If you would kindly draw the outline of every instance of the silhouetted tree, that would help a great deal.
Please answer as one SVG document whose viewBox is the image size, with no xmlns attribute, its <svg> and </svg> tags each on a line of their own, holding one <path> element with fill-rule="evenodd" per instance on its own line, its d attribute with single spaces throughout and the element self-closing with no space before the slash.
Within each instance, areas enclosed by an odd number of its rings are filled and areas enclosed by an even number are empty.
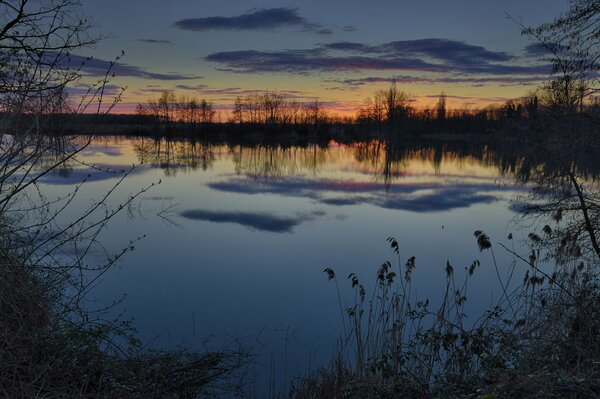
<svg viewBox="0 0 600 399">
<path fill-rule="evenodd" d="M 394 79 L 385 94 L 386 114 L 388 124 L 393 132 L 398 126 L 399 121 L 408 117 L 410 110 L 410 96 L 406 93 L 397 89 L 396 81 Z"/>
<path fill-rule="evenodd" d="M 446 116 L 446 95 L 443 91 L 440 96 L 436 105 L 436 118 L 440 121 L 441 121 L 445 120 Z"/>
</svg>

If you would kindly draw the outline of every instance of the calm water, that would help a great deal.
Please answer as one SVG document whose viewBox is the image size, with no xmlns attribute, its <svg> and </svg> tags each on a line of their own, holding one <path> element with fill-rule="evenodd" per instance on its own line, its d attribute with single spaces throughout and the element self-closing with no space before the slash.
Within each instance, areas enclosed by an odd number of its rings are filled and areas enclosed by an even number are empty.
<svg viewBox="0 0 600 399">
<path fill-rule="evenodd" d="M 267 384 L 270 373 L 278 387 L 289 385 L 291 378 L 328 361 L 341 330 L 341 319 L 335 287 L 322 271 L 326 266 L 336 270 L 344 304 L 350 306 L 355 299 L 346 276 L 353 271 L 366 283 L 374 281 L 378 267 L 386 260 L 396 261 L 385 238 L 392 236 L 399 240 L 401 261 L 415 255 L 418 264 L 413 276 L 416 297 L 436 299 L 441 293 L 445 276 L 443 269 L 448 259 L 458 271 L 480 258 L 482 266 L 474 279 L 468 300 L 473 316 L 499 297 L 500 292 L 489 252 L 479 253 L 472 232 L 481 228 L 495 241 L 505 242 L 509 232 L 522 239 L 513 223 L 515 200 L 527 190 L 512 183 L 494 154 L 483 146 L 466 146 L 460 143 L 415 143 L 391 147 L 379 142 L 344 145 L 332 142 L 325 146 L 289 147 L 214 145 L 184 141 L 165 142 L 146 139 L 103 138 L 96 141 L 82 154 L 81 161 L 117 171 L 139 163 L 110 200 L 113 205 L 154 182 L 160 182 L 108 225 L 99 238 L 104 245 L 89 256 L 89 262 L 126 245 L 128 241 L 146 234 L 133 252 L 122 259 L 117 267 L 103 277 L 93 292 L 90 307 L 100 307 L 126 295 L 125 301 L 116 307 L 127 318 L 133 318 L 143 340 L 159 347 L 171 347 L 183 343 L 194 348 L 217 347 L 239 338 L 256 352 L 265 368 L 256 374 L 257 385 Z M 68 191 L 90 174 L 70 212 L 73 216 L 112 186 L 121 175 L 73 164 L 73 169 L 45 178 L 43 190 L 51 197 Z M 509 266 L 510 256 L 497 250 L 500 265 Z"/>
</svg>

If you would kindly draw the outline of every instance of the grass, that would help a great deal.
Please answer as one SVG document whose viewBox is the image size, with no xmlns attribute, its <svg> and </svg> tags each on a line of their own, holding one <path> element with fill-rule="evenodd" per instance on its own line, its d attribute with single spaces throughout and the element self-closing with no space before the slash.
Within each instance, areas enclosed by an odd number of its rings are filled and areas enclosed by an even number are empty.
<svg viewBox="0 0 600 399">
<path fill-rule="evenodd" d="M 386 261 L 377 271 L 375 289 L 369 294 L 355 273 L 349 274 L 348 279 L 355 292 L 354 306 L 341 310 L 349 328 L 340 338 L 339 350 L 328 366 L 296 380 L 290 396 L 296 398 L 528 398 L 591 398 L 600 396 L 600 284 L 597 271 L 598 259 L 582 259 L 576 245 L 572 243 L 570 255 L 562 249 L 562 257 L 555 259 L 553 249 L 546 244 L 553 242 L 551 227 L 545 225 L 543 236 L 530 233 L 530 256 L 522 256 L 506 246 L 501 249 L 513 254 L 514 262 L 508 278 L 502 280 L 493 252 L 495 247 L 488 236 L 479 230 L 474 233 L 480 251 L 490 251 L 491 265 L 496 269 L 502 294 L 497 303 L 477 318 L 469 318 L 465 309 L 471 277 L 484 265 L 476 261 L 464 268 L 464 273 L 458 273 L 449 261 L 444 268 L 446 280 L 441 301 L 435 306 L 428 300 L 415 300 L 411 286 L 417 262 L 413 256 L 402 263 L 397 240 L 388 239 L 397 259 L 396 265 Z M 338 284 L 334 270 L 326 268 L 327 277 Z M 524 277 L 519 283 L 515 278 L 519 273 Z"/>
</svg>

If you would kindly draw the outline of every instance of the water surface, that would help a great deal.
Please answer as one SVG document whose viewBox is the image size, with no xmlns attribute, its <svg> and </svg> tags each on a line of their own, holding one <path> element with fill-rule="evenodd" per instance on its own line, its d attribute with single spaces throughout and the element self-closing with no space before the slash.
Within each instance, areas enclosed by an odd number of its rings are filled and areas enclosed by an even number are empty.
<svg viewBox="0 0 600 399">
<path fill-rule="evenodd" d="M 355 299 L 346 276 L 356 272 L 367 287 L 372 285 L 378 268 L 386 259 L 399 264 L 386 239 L 394 236 L 400 244 L 400 262 L 414 255 L 418 264 L 413 276 L 416 297 L 436 300 L 444 287 L 444 267 L 449 260 L 459 272 L 477 258 L 483 263 L 471 286 L 469 301 L 473 316 L 498 299 L 500 292 L 489 252 L 479 253 L 472 233 L 482 229 L 496 241 L 507 242 L 506 237 L 512 231 L 517 241 L 521 238 L 514 224 L 516 199 L 527 190 L 513 183 L 507 166 L 489 147 L 461 142 L 399 143 L 392 146 L 382 142 L 296 146 L 219 144 L 198 141 L 111 137 L 94 140 L 80 159 L 95 169 L 79 164 L 44 179 L 44 189 L 50 196 L 65 193 L 86 178 L 71 214 L 75 214 L 114 185 L 124 171 L 137 164 L 110 200 L 113 205 L 126 199 L 128 195 L 159 181 L 109 224 L 99 238 L 104 250 L 96 249 L 89 261 L 123 247 L 131 240 L 146 235 L 136 245 L 136 250 L 119 261 L 118 267 L 106 274 L 93 290 L 91 307 L 100 307 L 126 295 L 125 301 L 116 307 L 127 318 L 133 318 L 142 339 L 158 347 L 171 347 L 183 343 L 193 348 L 216 347 L 239 338 L 261 356 L 257 358 L 266 368 L 256 373 L 257 386 L 272 380 L 280 388 L 290 383 L 291 378 L 328 361 L 342 328 L 336 289 L 323 272 L 325 266 L 335 269 L 341 289 L 343 306 L 350 306 Z M 510 255 L 497 251 L 498 263 L 505 268 L 510 264 Z"/>
</svg>

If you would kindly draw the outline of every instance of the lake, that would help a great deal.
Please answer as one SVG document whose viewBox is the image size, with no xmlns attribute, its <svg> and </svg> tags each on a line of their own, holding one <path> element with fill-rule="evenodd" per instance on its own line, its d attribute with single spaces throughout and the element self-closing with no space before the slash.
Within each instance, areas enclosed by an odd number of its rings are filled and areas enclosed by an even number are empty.
<svg viewBox="0 0 600 399">
<path fill-rule="evenodd" d="M 445 285 L 445 265 L 448 260 L 459 274 L 477 258 L 482 263 L 471 283 L 468 308 L 473 319 L 501 296 L 490 252 L 479 252 L 472 232 L 483 229 L 495 242 L 517 245 L 528 236 L 518 228 L 518 198 L 528 192 L 527 188 L 514 182 L 510 163 L 485 144 L 462 141 L 414 141 L 392 144 L 379 141 L 293 145 L 244 144 L 144 138 L 104 137 L 95 139 L 69 168 L 45 177 L 41 186 L 48 199 L 66 194 L 86 179 L 64 220 L 74 217 L 113 186 L 132 165 L 137 165 L 108 199 L 114 207 L 130 195 L 159 181 L 107 224 L 97 241 L 103 242 L 85 257 L 90 264 L 136 240 L 135 251 L 126 255 L 94 285 L 88 305 L 97 309 L 125 298 L 106 314 L 132 318 L 142 340 L 162 349 L 182 344 L 197 349 L 236 345 L 238 341 L 258 355 L 249 382 L 257 391 L 289 387 L 293 378 L 328 363 L 343 328 L 336 286 L 323 272 L 326 266 L 336 271 L 343 307 L 352 306 L 356 297 L 346 277 L 355 272 L 368 289 L 373 286 L 379 266 L 388 259 L 398 268 L 398 260 L 386 238 L 397 238 L 402 265 L 411 255 L 416 257 L 413 285 L 415 298 L 437 301 Z M 496 247 L 495 255 L 502 274 L 507 275 L 513 256 Z M 506 239 L 510 232 L 516 238 L 511 242 Z"/>
</svg>

